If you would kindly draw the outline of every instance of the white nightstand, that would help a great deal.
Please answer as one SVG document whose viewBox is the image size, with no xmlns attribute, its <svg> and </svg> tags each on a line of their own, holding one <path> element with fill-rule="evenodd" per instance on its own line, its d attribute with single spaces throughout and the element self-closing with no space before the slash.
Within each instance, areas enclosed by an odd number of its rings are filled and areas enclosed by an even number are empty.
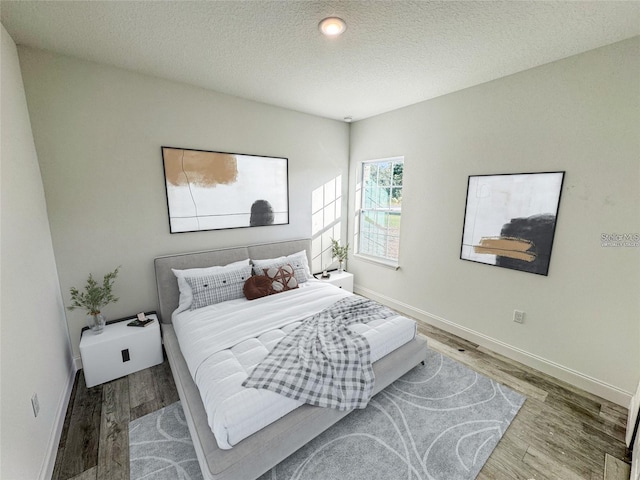
<svg viewBox="0 0 640 480">
<path fill-rule="evenodd" d="M 329 272 L 331 276 L 327 279 L 322 279 L 319 274 L 317 279 L 330 283 L 346 290 L 353 293 L 354 275 L 348 272 L 343 271 L 341 274 L 336 271 L 332 272 Z"/>
<path fill-rule="evenodd" d="M 154 322 L 144 327 L 133 327 L 126 325 L 136 317 L 119 322 L 106 325 L 102 333 L 96 335 L 90 330 L 85 330 L 82 335 L 80 343 L 80 349 L 87 388 L 91 387 L 161 363 L 163 358 L 159 323 L 156 314 L 149 314 L 146 318 L 153 318 Z"/>
</svg>

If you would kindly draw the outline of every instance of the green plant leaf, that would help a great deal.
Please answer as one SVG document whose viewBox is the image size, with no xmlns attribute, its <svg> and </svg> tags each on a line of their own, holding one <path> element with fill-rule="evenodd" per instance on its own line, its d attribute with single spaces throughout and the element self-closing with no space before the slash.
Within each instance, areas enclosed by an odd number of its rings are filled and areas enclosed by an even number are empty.
<svg viewBox="0 0 640 480">
<path fill-rule="evenodd" d="M 119 299 L 113 295 L 112 291 L 115 280 L 117 277 L 120 267 L 117 267 L 114 271 L 106 274 L 103 279 L 102 285 L 98 284 L 90 273 L 83 292 L 74 287 L 70 287 L 71 303 L 67 308 L 71 310 L 78 308 L 84 309 L 90 314 L 95 314 L 100 313 L 101 308 L 111 303 L 117 302 Z"/>
</svg>

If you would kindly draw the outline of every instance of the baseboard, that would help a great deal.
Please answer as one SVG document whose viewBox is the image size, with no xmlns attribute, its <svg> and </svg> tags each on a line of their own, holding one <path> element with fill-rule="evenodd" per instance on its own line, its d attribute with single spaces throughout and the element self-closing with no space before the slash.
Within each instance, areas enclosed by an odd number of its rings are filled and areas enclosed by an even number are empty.
<svg viewBox="0 0 640 480">
<path fill-rule="evenodd" d="M 81 356 L 78 356 L 74 358 L 75 369 L 77 373 L 77 371 L 82 369 L 83 368 Z"/>
<path fill-rule="evenodd" d="M 46 480 L 51 479 L 55 465 L 57 453 L 66 415 L 67 409 L 73 389 L 77 370 L 75 361 L 71 363 L 71 367 L 68 373 L 67 384 L 60 397 L 58 404 L 56 421 L 47 448 L 47 455 L 44 461 L 39 477 L 40 480 Z"/>
<path fill-rule="evenodd" d="M 387 296 L 356 284 L 353 288 L 355 292 L 377 301 L 398 311 L 484 347 L 511 359 L 519 362 L 572 385 L 624 407 L 628 408 L 632 397 L 631 393 L 562 365 L 534 354 L 510 345 L 481 333 L 460 325 L 438 316 L 393 299 Z"/>
</svg>

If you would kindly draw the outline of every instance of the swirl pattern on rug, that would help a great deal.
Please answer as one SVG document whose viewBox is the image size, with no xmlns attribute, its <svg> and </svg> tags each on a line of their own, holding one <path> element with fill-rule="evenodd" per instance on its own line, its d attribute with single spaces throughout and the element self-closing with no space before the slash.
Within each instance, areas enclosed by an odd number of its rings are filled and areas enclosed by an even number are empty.
<svg viewBox="0 0 640 480">
<path fill-rule="evenodd" d="M 475 478 L 524 402 L 525 397 L 439 353 L 429 349 L 426 365 L 417 367 L 374 397 L 366 409 L 355 411 L 262 476 L 259 480 L 301 480 L 322 479 L 359 480 L 367 478 L 391 480 L 466 480 Z"/>
<path fill-rule="evenodd" d="M 427 360 L 372 398 L 367 408 L 353 412 L 259 478 L 259 480 L 359 480 L 365 479 L 404 480 L 470 480 L 475 478 L 524 402 L 525 397 L 441 354 L 429 349 Z M 131 480 L 198 480 L 202 477 L 181 406 L 179 402 L 130 423 Z"/>
<path fill-rule="evenodd" d="M 183 410 L 179 401 L 129 423 L 130 474 L 130 480 L 202 480 L 202 476 Z"/>
</svg>

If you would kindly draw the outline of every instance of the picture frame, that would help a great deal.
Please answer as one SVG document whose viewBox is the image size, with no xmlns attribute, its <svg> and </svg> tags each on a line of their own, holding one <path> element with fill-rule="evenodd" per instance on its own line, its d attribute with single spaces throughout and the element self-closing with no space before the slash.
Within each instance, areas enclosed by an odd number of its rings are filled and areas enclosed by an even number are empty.
<svg viewBox="0 0 640 480">
<path fill-rule="evenodd" d="M 289 223 L 288 158 L 161 146 L 163 162 L 170 232 L 178 233 L 276 225 L 285 225 Z"/>
<path fill-rule="evenodd" d="M 565 171 L 551 172 L 502 174 L 490 175 L 470 175 L 468 179 L 460 259 L 547 276 L 555 233 Z"/>
</svg>

